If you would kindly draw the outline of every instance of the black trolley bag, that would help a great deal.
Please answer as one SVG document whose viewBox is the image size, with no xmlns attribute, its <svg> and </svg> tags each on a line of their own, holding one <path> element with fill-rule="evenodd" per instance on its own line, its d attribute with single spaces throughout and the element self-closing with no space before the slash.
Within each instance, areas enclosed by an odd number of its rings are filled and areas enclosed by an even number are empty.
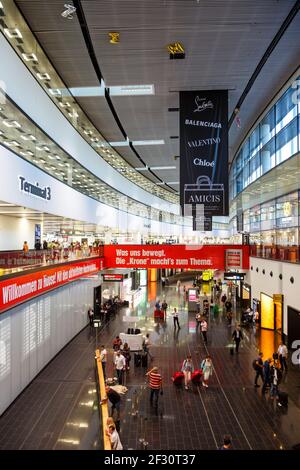
<svg viewBox="0 0 300 470">
<path fill-rule="evenodd" d="M 278 402 L 277 402 L 279 406 L 282 406 L 287 407 L 288 405 L 288 393 L 278 390 Z"/>
</svg>

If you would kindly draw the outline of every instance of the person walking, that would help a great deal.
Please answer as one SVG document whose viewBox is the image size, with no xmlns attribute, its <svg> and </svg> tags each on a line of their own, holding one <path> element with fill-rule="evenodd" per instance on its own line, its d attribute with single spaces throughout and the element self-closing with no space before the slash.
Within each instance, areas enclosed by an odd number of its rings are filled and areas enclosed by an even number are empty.
<svg viewBox="0 0 300 470">
<path fill-rule="evenodd" d="M 157 409 L 158 405 L 159 393 L 160 391 L 162 395 L 162 377 L 160 373 L 158 371 L 158 367 L 154 366 L 151 370 L 147 372 L 146 376 L 147 376 L 149 380 L 150 396 L 150 403 L 152 406 L 154 401 L 154 405 Z"/>
<path fill-rule="evenodd" d="M 227 315 L 229 311 L 230 313 L 232 309 L 232 301 L 231 303 L 230 299 L 227 299 L 224 304 L 226 312 Z"/>
<path fill-rule="evenodd" d="M 121 351 L 123 356 L 125 357 L 126 365 L 126 370 L 130 370 L 130 365 L 131 357 L 130 348 L 128 344 L 129 343 L 124 343 L 124 346 L 122 351 Z"/>
<path fill-rule="evenodd" d="M 262 389 L 262 391 L 263 395 L 266 391 L 267 387 L 270 387 L 271 383 L 271 372 L 270 368 L 271 368 L 272 359 L 270 358 L 267 359 L 267 360 L 263 362 L 263 371 L 264 381 Z"/>
<path fill-rule="evenodd" d="M 29 247 L 27 241 L 24 241 L 23 246 L 23 250 L 25 256 L 28 252 L 29 250 Z"/>
<path fill-rule="evenodd" d="M 206 320 L 204 319 L 206 318 L 202 318 L 202 322 L 201 320 L 200 326 L 203 338 L 205 344 L 207 344 L 207 333 L 208 325 Z"/>
<path fill-rule="evenodd" d="M 101 345 L 100 353 L 100 357 L 103 371 L 104 378 L 106 378 L 106 370 L 107 354 L 107 350 L 106 350 L 104 345 Z"/>
<path fill-rule="evenodd" d="M 143 344 L 143 349 L 144 353 L 148 355 L 149 356 L 151 361 L 155 358 L 154 357 L 151 353 L 150 350 L 151 345 L 152 347 L 152 343 L 150 341 L 150 335 L 151 334 L 147 333 L 144 339 Z"/>
<path fill-rule="evenodd" d="M 109 424 L 106 433 L 110 440 L 112 450 L 123 450 L 123 446 L 121 443 L 120 436 L 119 438 L 119 433 L 117 432 L 115 424 Z"/>
<path fill-rule="evenodd" d="M 198 329 L 199 326 L 200 328 L 200 332 L 201 330 L 201 320 L 202 318 L 200 313 L 201 312 L 197 313 L 195 318 L 196 320 L 196 332 Z"/>
<path fill-rule="evenodd" d="M 90 326 L 93 326 L 94 315 L 94 311 L 90 306 L 87 313 L 88 313 L 89 322 Z"/>
<path fill-rule="evenodd" d="M 122 344 L 122 341 L 119 336 L 115 336 L 117 337 L 113 340 L 113 344 L 112 346 L 114 351 L 118 351 L 120 348 Z"/>
<path fill-rule="evenodd" d="M 202 383 L 204 387 L 208 388 L 208 385 L 209 379 L 212 375 L 213 371 L 213 367 L 212 360 L 210 356 L 211 355 L 207 355 L 205 359 L 202 362 L 200 367 L 203 373 L 203 381 Z"/>
<path fill-rule="evenodd" d="M 176 308 L 174 308 L 173 313 L 172 312 L 173 318 L 174 327 L 175 329 L 177 324 L 178 328 L 179 330 L 180 328 L 178 317 L 178 313 Z"/>
<path fill-rule="evenodd" d="M 124 371 L 126 368 L 126 361 L 124 356 L 122 355 L 120 350 L 118 351 L 117 351 L 115 359 L 115 366 L 117 374 L 118 380 L 119 385 L 123 385 L 123 379 Z"/>
<path fill-rule="evenodd" d="M 282 371 L 284 371 L 284 369 L 287 373 L 288 368 L 287 364 L 288 350 L 285 344 L 281 341 L 277 351 L 281 367 Z"/>
<path fill-rule="evenodd" d="M 166 321 L 167 315 L 167 311 L 168 305 L 165 299 L 162 303 L 162 306 L 161 307 L 164 314 L 164 321 Z"/>
<path fill-rule="evenodd" d="M 253 361 L 253 367 L 256 372 L 254 387 L 260 387 L 257 382 L 259 377 L 261 377 L 262 382 L 264 382 L 263 369 L 263 362 L 262 357 L 263 359 L 263 354 L 264 353 L 260 352 L 258 357 Z"/>
<path fill-rule="evenodd" d="M 241 329 L 239 325 L 238 324 L 232 334 L 232 338 L 235 343 L 236 347 L 236 353 L 240 352 L 239 351 L 239 349 L 240 341 L 243 340 L 243 335 Z"/>
<path fill-rule="evenodd" d="M 185 360 L 183 361 L 181 369 L 181 372 L 183 372 L 184 376 L 185 389 L 188 390 L 189 388 L 189 386 L 188 386 L 191 381 L 191 376 L 194 371 L 194 367 L 191 355 L 189 354 Z"/>
<path fill-rule="evenodd" d="M 270 368 L 270 376 L 271 382 L 270 395 L 271 399 L 278 398 L 278 386 L 281 380 L 282 375 L 281 371 L 279 367 L 279 363 L 276 359 L 273 364 Z"/>
<path fill-rule="evenodd" d="M 181 283 L 181 282 L 178 278 L 177 285 L 177 292 L 180 293 Z"/>
<path fill-rule="evenodd" d="M 231 436 L 229 435 L 224 435 L 223 441 L 223 445 L 220 448 L 220 450 L 230 450 L 232 449 Z"/>
</svg>

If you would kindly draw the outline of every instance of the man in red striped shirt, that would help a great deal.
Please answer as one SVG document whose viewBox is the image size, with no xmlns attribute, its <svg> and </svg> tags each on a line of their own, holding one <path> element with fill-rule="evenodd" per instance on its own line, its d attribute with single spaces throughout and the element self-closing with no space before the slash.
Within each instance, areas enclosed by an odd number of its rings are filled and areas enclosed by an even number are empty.
<svg viewBox="0 0 300 470">
<path fill-rule="evenodd" d="M 158 407 L 159 390 L 160 391 L 161 389 L 161 395 L 162 393 L 162 377 L 160 373 L 158 373 L 158 367 L 154 367 L 145 375 L 149 377 L 150 398 L 150 404 L 153 405 L 153 398 L 155 398 L 155 402 L 153 406 Z"/>
</svg>

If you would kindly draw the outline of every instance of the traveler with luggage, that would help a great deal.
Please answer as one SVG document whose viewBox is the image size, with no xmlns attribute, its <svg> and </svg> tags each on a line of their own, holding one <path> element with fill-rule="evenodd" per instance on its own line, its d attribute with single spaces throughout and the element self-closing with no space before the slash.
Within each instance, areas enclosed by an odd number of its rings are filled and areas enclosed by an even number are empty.
<svg viewBox="0 0 300 470">
<path fill-rule="evenodd" d="M 236 347 L 236 353 L 238 353 L 240 342 L 242 339 L 243 341 L 243 335 L 241 330 L 239 326 L 237 326 L 235 330 L 234 330 L 232 334 L 232 338 L 235 343 Z"/>
<path fill-rule="evenodd" d="M 274 361 L 274 362 L 270 369 L 270 376 L 271 382 L 270 397 L 271 399 L 278 398 L 279 396 L 278 386 L 281 382 L 282 374 L 281 370 L 280 370 L 278 361 Z"/>
<path fill-rule="evenodd" d="M 209 354 L 207 356 L 202 362 L 200 368 L 202 370 L 203 374 L 203 381 L 202 383 L 204 387 L 208 388 L 208 385 L 209 379 L 212 375 L 213 371 L 213 367 L 212 360 Z"/>
<path fill-rule="evenodd" d="M 285 344 L 281 341 L 277 351 L 281 367 L 282 371 L 284 371 L 285 369 L 286 373 L 288 369 L 287 364 L 288 350 Z"/>
<path fill-rule="evenodd" d="M 194 371 L 194 367 L 191 355 L 188 355 L 186 359 L 184 360 L 181 368 L 181 372 L 183 372 L 184 376 L 185 389 L 187 390 L 189 389 L 188 384 L 189 384 L 191 380 L 192 374 Z"/>
<path fill-rule="evenodd" d="M 262 391 L 263 395 L 266 391 L 267 387 L 270 387 L 271 385 L 271 377 L 270 372 L 272 360 L 273 359 L 269 358 L 263 363 L 263 371 L 264 381 L 262 389 Z"/>
<path fill-rule="evenodd" d="M 149 380 L 150 396 L 150 404 L 153 405 L 153 401 L 154 401 L 154 405 L 157 409 L 158 405 L 159 393 L 161 394 L 163 393 L 162 386 L 162 377 L 160 373 L 158 371 L 158 367 L 154 366 L 151 370 L 147 372 L 146 376 L 147 376 Z"/>
<path fill-rule="evenodd" d="M 150 341 L 150 337 L 149 333 L 147 333 L 145 339 L 144 337 L 143 346 L 143 350 L 146 356 L 150 355 L 149 356 L 151 361 L 152 361 L 154 357 L 151 353 L 149 349 L 152 345 Z"/>
<path fill-rule="evenodd" d="M 258 357 L 253 361 L 252 365 L 255 371 L 256 371 L 255 382 L 254 386 L 256 387 L 260 387 L 257 382 L 259 377 L 261 377 L 262 382 L 264 382 L 263 369 L 263 362 L 262 357 L 263 359 L 263 354 L 264 353 L 260 352 Z"/>
</svg>

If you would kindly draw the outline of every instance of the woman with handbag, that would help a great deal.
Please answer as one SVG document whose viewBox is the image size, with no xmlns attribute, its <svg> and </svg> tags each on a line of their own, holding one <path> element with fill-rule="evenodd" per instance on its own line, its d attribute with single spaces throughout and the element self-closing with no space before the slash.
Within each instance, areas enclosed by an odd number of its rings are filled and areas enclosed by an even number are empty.
<svg viewBox="0 0 300 470">
<path fill-rule="evenodd" d="M 184 376 L 185 388 L 187 390 L 189 389 L 188 385 L 191 380 L 192 374 L 194 371 L 194 366 L 193 364 L 191 355 L 188 355 L 186 359 L 184 360 L 182 365 L 181 372 L 183 372 Z"/>
<path fill-rule="evenodd" d="M 208 354 L 207 356 L 202 362 L 200 367 L 203 373 L 203 381 L 202 383 L 204 387 L 208 388 L 208 382 L 213 372 L 213 366 L 211 358 Z"/>
</svg>

